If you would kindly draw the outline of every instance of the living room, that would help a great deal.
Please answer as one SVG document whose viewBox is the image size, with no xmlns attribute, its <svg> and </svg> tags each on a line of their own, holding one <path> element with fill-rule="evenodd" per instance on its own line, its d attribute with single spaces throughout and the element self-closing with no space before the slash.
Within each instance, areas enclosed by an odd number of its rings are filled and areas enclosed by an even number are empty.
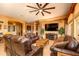
<svg viewBox="0 0 79 59">
<path fill-rule="evenodd" d="M 3 5 L 3 9 L 1 9 L 0 14 L 1 12 L 0 19 L 0 49 L 3 51 L 0 54 L 0 55 L 13 56 L 73 56 L 77 55 L 78 56 L 79 54 L 77 49 L 78 43 L 79 34 L 78 29 L 79 29 L 78 25 L 79 21 L 78 18 L 79 20 L 79 4 L 77 3 L 54 3 L 56 4 L 52 3 L 35 3 L 19 4 L 15 3 L 17 4 L 0 4 L 2 7 Z M 68 48 L 66 48 L 70 50 L 65 50 L 61 51 L 61 48 L 64 48 L 63 44 L 64 45 L 67 44 Z M 77 50 L 77 52 L 73 52 L 75 51 Z M 1 6 L 0 8 L 2 8 Z M 19 10 L 20 8 L 20 12 Z M 9 42 L 11 43 L 8 43 Z M 72 45 L 74 46 L 71 46 Z M 2 48 L 3 47 L 5 48 Z M 70 47 L 72 48 L 69 48 Z"/>
</svg>

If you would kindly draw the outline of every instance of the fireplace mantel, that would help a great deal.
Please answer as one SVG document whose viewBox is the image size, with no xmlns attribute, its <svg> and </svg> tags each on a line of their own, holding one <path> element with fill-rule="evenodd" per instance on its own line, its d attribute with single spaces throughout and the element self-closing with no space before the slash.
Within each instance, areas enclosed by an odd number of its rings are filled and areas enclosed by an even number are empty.
<svg viewBox="0 0 79 59">
<path fill-rule="evenodd" d="M 47 33 L 45 34 L 46 38 L 46 39 L 53 40 L 58 38 L 58 34 L 54 33 Z"/>
</svg>

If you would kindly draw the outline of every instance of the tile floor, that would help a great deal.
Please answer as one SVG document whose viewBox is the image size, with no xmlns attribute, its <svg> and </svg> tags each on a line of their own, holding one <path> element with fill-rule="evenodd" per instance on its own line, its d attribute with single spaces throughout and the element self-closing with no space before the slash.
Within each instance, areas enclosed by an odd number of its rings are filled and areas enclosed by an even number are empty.
<svg viewBox="0 0 79 59">
<path fill-rule="evenodd" d="M 47 44 L 44 48 L 43 52 L 43 56 L 50 56 L 50 51 L 51 53 L 50 48 L 50 47 L 53 43 L 53 40 L 49 40 L 49 44 Z M 0 43 L 0 56 L 6 56 L 6 53 L 4 49 L 4 43 Z"/>
<path fill-rule="evenodd" d="M 6 53 L 4 49 L 4 43 L 0 43 L 0 56 L 6 56 Z"/>
</svg>

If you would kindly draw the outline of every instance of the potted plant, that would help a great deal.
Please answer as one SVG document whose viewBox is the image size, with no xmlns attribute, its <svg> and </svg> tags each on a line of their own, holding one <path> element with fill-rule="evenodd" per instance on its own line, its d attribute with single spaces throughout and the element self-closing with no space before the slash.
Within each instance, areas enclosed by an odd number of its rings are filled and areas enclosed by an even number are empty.
<svg viewBox="0 0 79 59">
<path fill-rule="evenodd" d="M 62 38 L 63 33 L 64 35 L 65 31 L 65 30 L 62 26 L 58 31 Z"/>
</svg>

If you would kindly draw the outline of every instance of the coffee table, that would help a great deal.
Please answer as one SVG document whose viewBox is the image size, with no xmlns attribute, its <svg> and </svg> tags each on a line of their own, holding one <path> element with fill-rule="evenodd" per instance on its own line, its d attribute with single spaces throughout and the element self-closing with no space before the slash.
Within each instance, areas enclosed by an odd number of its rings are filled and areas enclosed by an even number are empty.
<svg viewBox="0 0 79 59">
<path fill-rule="evenodd" d="M 40 39 L 36 41 L 37 42 L 32 45 L 43 48 L 45 45 L 49 43 L 49 40 L 47 39 Z"/>
<path fill-rule="evenodd" d="M 31 56 L 29 55 L 34 56 L 42 56 L 43 54 L 43 49 L 45 45 L 49 43 L 49 40 L 45 39 L 40 39 L 38 40 L 34 43 L 33 43 L 31 47 L 32 47 L 32 51 L 27 54 L 27 56 Z"/>
</svg>

